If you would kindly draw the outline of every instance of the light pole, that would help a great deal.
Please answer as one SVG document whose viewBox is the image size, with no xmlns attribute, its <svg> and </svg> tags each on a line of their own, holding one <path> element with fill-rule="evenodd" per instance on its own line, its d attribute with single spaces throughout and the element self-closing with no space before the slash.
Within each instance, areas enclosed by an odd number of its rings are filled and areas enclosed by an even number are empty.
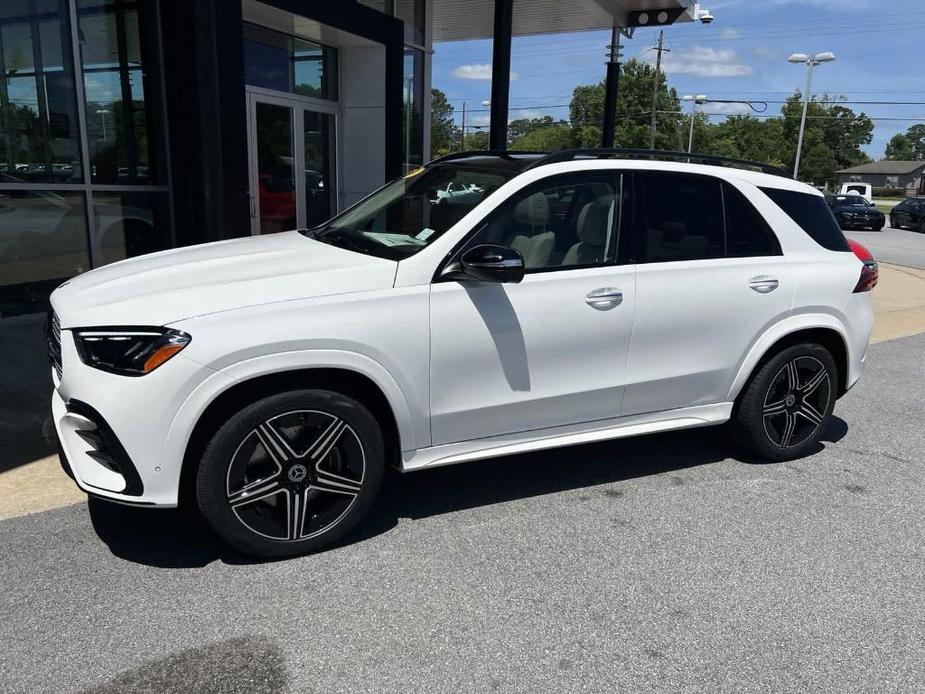
<svg viewBox="0 0 925 694">
<path fill-rule="evenodd" d="M 809 101 L 811 97 L 812 80 L 813 70 L 815 66 L 836 60 L 833 52 L 823 52 L 812 55 L 801 53 L 795 53 L 789 56 L 788 61 L 791 63 L 807 65 L 807 80 L 804 95 L 802 114 L 797 146 L 796 156 L 793 175 L 795 180 L 798 178 L 805 127 Z"/>
<path fill-rule="evenodd" d="M 692 153 L 692 146 L 694 130 L 694 125 L 697 105 L 705 103 L 708 101 L 706 95 L 686 95 L 682 97 L 682 101 L 689 101 L 693 102 L 692 105 L 690 128 L 688 150 L 688 154 Z"/>
<path fill-rule="evenodd" d="M 111 113 L 111 111 L 107 109 L 99 109 L 95 112 L 100 116 L 102 128 L 102 138 L 104 142 L 107 140 L 106 121 L 106 115 Z"/>
</svg>

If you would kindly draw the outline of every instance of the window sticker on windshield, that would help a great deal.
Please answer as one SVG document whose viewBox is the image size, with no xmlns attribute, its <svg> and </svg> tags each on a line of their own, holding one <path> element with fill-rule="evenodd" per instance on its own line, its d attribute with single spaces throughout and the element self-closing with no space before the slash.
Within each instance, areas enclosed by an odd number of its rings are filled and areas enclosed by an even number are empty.
<svg viewBox="0 0 925 694">
<path fill-rule="evenodd" d="M 436 231 L 429 228 L 424 228 L 421 232 L 417 234 L 414 238 L 421 241 L 425 241 Z"/>
<path fill-rule="evenodd" d="M 402 234 L 382 232 L 371 232 L 367 231 L 362 233 L 367 237 L 372 239 L 386 246 L 390 246 L 410 245 L 414 246 L 423 245 L 423 242 L 418 240 L 414 237 L 408 235 Z"/>
</svg>

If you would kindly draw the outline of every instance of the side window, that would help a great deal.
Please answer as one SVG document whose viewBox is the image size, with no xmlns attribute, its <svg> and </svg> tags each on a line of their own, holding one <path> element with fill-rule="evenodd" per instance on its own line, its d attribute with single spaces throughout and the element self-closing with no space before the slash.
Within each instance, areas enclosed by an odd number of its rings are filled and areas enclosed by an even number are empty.
<svg viewBox="0 0 925 694">
<path fill-rule="evenodd" d="M 827 250 L 850 252 L 848 243 L 831 210 L 821 195 L 766 187 L 760 189 L 816 242 Z"/>
<path fill-rule="evenodd" d="M 633 253 L 639 262 L 663 262 L 719 258 L 725 256 L 724 216 L 721 181 L 703 176 L 662 172 L 645 172 L 636 175 L 641 185 L 641 195 L 637 198 L 640 235 Z"/>
<path fill-rule="evenodd" d="M 543 271 L 605 264 L 616 259 L 621 213 L 621 175 L 569 175 L 555 177 L 520 192 L 494 212 L 480 231 L 467 243 L 467 247 L 486 243 L 506 246 L 518 250 L 524 258 L 527 271 Z"/>
<path fill-rule="evenodd" d="M 764 218 L 739 190 L 725 181 L 722 185 L 726 217 L 726 256 L 731 257 L 741 257 L 781 255 L 781 249 L 777 238 Z"/>
</svg>

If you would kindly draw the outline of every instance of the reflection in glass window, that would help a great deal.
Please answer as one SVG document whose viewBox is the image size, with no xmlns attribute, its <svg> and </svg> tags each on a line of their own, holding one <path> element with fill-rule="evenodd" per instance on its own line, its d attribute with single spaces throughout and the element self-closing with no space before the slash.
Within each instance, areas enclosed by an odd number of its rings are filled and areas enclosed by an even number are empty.
<svg viewBox="0 0 925 694">
<path fill-rule="evenodd" d="M 423 67 L 424 59 L 423 52 L 415 49 L 406 48 L 404 55 L 403 112 L 402 142 L 404 167 L 406 172 L 420 166 L 423 162 Z"/>
<path fill-rule="evenodd" d="M 149 75 L 151 64 L 155 61 L 150 35 L 153 23 L 148 16 L 150 4 L 142 1 L 108 0 L 78 0 L 78 17 L 80 32 L 82 65 L 86 104 L 86 118 L 93 183 L 120 184 L 164 183 L 160 157 L 161 139 L 153 126 L 162 122 L 154 108 L 154 92 Z"/>
<path fill-rule="evenodd" d="M 290 108 L 259 102 L 256 106 L 256 120 L 260 225 L 260 233 L 274 233 L 292 229 L 297 226 L 293 160 L 292 112 Z"/>
<path fill-rule="evenodd" d="M 333 117 L 332 115 L 305 110 L 304 118 L 306 227 L 313 228 L 328 220 L 332 215 L 333 182 L 332 178 L 334 151 Z"/>
<path fill-rule="evenodd" d="M 0 4 L 0 182 L 38 181 L 59 183 L 80 181 L 82 177 L 73 64 L 71 59 L 69 25 L 65 0 L 3 0 Z"/>
<path fill-rule="evenodd" d="M 172 246 L 169 232 L 167 193 L 129 192 L 95 192 L 93 196 L 93 206 L 97 230 L 97 241 L 100 254 L 100 265 L 166 249 Z"/>
<path fill-rule="evenodd" d="M 85 197 L 82 192 L 18 191 L 0 191 L 0 318 L 44 311 L 48 308 L 48 296 L 55 287 L 67 279 L 90 268 L 86 231 Z"/>
<path fill-rule="evenodd" d="M 336 50 L 331 48 L 259 26 L 244 23 L 244 36 L 245 82 L 250 85 L 312 97 L 337 100 L 336 77 Z"/>
</svg>

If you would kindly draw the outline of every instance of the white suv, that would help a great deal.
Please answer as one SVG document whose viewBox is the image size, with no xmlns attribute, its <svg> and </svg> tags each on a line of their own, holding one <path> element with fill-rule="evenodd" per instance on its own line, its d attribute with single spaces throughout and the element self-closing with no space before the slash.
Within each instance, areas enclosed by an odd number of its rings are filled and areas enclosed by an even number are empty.
<svg viewBox="0 0 925 694">
<path fill-rule="evenodd" d="M 263 556 L 293 555 L 318 549 L 342 537 L 366 512 L 377 493 L 386 463 L 406 471 L 547 448 L 731 421 L 731 432 L 759 460 L 786 460 L 814 450 L 835 403 L 859 378 L 872 326 L 870 294 L 877 268 L 853 254 L 819 191 L 781 175 L 756 170 L 591 150 L 550 155 L 469 153 L 439 160 L 394 181 L 318 229 L 231 240 L 162 252 L 113 264 L 75 278 L 53 293 L 48 343 L 55 366 L 53 409 L 64 465 L 84 492 L 117 502 L 164 507 L 194 502 L 220 537 L 241 550 Z M 455 182 L 480 193 L 460 199 L 436 196 Z"/>
</svg>

